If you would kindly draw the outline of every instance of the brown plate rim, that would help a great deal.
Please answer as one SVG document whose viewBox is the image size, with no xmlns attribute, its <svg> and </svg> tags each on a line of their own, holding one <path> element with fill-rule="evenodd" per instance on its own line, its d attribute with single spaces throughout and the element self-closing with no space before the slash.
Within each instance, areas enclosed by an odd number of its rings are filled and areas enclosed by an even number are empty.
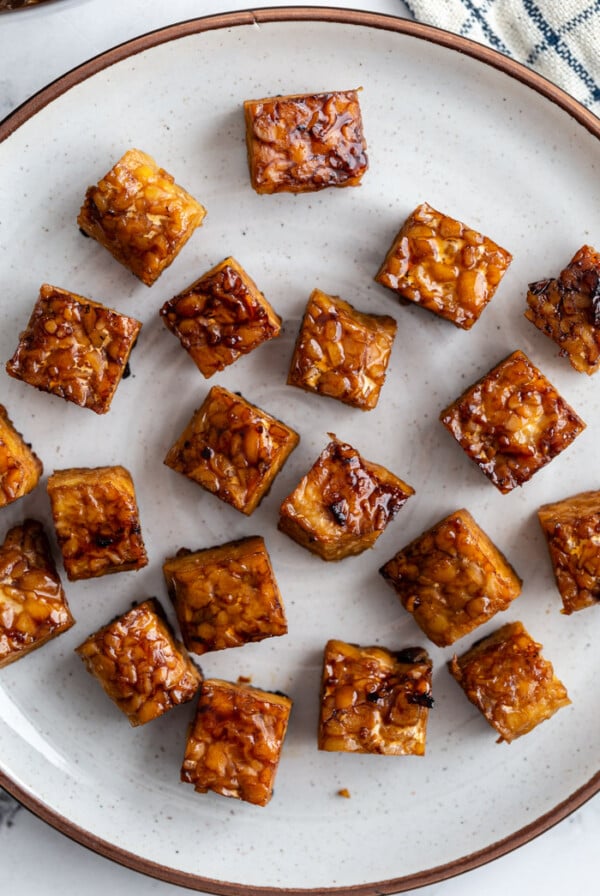
<svg viewBox="0 0 600 896">
<path fill-rule="evenodd" d="M 488 47 L 453 33 L 409 20 L 382 14 L 350 9 L 301 6 L 245 10 L 191 19 L 161 28 L 124 42 L 94 57 L 63 75 L 35 94 L 0 122 L 0 143 L 50 103 L 75 86 L 113 64 L 164 43 L 191 35 L 220 29 L 266 23 L 315 21 L 338 24 L 347 24 L 396 32 L 450 49 L 497 69 L 534 90 L 565 111 L 594 136 L 600 139 L 600 119 L 558 86 L 520 63 Z M 403 892 L 442 881 L 476 868 L 504 855 L 530 841 L 570 815 L 600 790 L 600 770 L 587 782 L 550 810 L 508 836 L 481 849 L 444 864 L 396 878 L 349 887 L 313 888 L 302 889 L 281 887 L 250 886 L 207 878 L 148 860 L 97 836 L 77 825 L 29 792 L 25 786 L 14 781 L 0 769 L 0 785 L 35 815 L 74 841 L 109 859 L 138 872 L 169 883 L 194 890 L 202 890 L 221 896 L 311 896 L 378 896 Z"/>
</svg>

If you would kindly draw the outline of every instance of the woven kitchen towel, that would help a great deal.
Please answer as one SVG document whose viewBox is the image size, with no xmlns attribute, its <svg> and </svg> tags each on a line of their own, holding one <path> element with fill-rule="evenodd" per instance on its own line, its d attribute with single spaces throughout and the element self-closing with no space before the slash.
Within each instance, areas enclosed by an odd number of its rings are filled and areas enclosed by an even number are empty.
<svg viewBox="0 0 600 896">
<path fill-rule="evenodd" d="M 406 0 L 406 4 L 413 13 L 416 19 L 486 44 L 524 63 L 561 87 L 584 104 L 596 114 L 600 116 L 600 0 L 483 0 Z"/>
</svg>

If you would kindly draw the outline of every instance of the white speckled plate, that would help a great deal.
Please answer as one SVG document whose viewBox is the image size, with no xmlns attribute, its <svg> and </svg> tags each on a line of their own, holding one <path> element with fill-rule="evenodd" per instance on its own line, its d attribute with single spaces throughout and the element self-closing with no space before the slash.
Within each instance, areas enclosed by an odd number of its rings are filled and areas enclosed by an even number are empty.
<svg viewBox="0 0 600 896">
<path fill-rule="evenodd" d="M 164 879 L 217 893 L 322 892 L 388 893 L 449 876 L 507 851 L 560 819 L 598 789 L 600 716 L 590 704 L 590 684 L 599 672 L 595 646 L 600 634 L 600 609 L 563 617 L 535 515 L 539 503 L 600 485 L 598 380 L 575 374 L 553 344 L 522 318 L 527 282 L 556 274 L 583 242 L 600 244 L 600 123 L 557 89 L 487 49 L 411 23 L 369 14 L 294 9 L 235 14 L 173 27 L 118 48 L 58 81 L 0 125 L 0 359 L 9 358 L 43 280 L 98 299 L 145 322 L 128 379 L 121 384 L 109 415 L 100 417 L 3 376 L 0 399 L 42 458 L 46 469 L 120 463 L 132 470 L 151 564 L 144 570 L 66 587 L 77 626 L 39 651 L 0 672 L 0 782 L 59 829 L 113 858 Z M 574 703 L 519 742 L 503 746 L 448 675 L 445 664 L 452 652 L 431 647 L 435 692 L 425 759 L 318 753 L 315 736 L 322 647 L 328 637 L 400 648 L 426 641 L 376 570 L 395 550 L 443 515 L 467 506 L 524 577 L 523 594 L 501 620 L 522 619 L 567 685 Z M 194 791 L 178 781 L 190 705 L 134 731 L 84 670 L 73 649 L 91 631 L 144 595 L 166 598 L 160 563 L 182 545 L 197 548 L 255 532 L 264 534 L 287 606 L 289 636 L 203 657 L 202 667 L 209 676 L 249 676 L 257 686 L 287 691 L 296 701 L 271 804 L 263 809 Z M 227 254 L 241 261 L 285 320 L 285 333 L 215 378 L 296 427 L 303 439 L 258 511 L 249 520 L 162 465 L 165 453 L 209 388 L 157 315 L 161 304 Z M 516 347 L 525 350 L 587 421 L 588 428 L 569 449 L 520 491 L 502 497 L 467 459 L 436 419 L 440 410 L 469 383 Z M 247 97 L 363 86 L 361 98 L 371 166 L 361 188 L 259 198 L 248 186 L 241 103 Z M 480 229 L 515 253 L 514 263 L 480 322 L 467 334 L 415 307 L 402 307 L 371 279 L 400 222 L 423 199 Z M 130 145 L 145 149 L 208 207 L 208 220 L 151 290 L 138 283 L 99 246 L 81 236 L 74 221 L 84 193 Z M 320 451 L 332 431 L 407 480 L 417 492 L 370 553 L 327 566 L 276 531 L 277 506 Z M 379 408 L 366 414 L 284 385 L 297 324 L 313 287 L 342 296 L 362 309 L 393 314 L 400 326 Z M 1 536 L 15 522 L 32 515 L 51 523 L 43 485 L 1 513 Z"/>
</svg>

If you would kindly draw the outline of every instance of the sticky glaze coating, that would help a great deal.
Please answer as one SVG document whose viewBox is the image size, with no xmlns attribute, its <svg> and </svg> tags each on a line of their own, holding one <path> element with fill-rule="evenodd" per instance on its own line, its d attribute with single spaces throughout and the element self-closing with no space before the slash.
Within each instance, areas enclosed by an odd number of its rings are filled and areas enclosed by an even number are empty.
<svg viewBox="0 0 600 896">
<path fill-rule="evenodd" d="M 203 685 L 195 719 L 190 729 L 181 772 L 181 781 L 193 784 L 196 791 L 202 793 L 210 791 L 262 806 L 268 803 L 272 795 L 274 781 L 287 728 L 292 701 L 284 695 L 268 692 L 246 685 L 232 683 L 216 679 L 206 680 Z"/>
<path fill-rule="evenodd" d="M 362 313 L 337 296 L 330 296 L 316 288 L 311 294 L 296 343 L 287 382 L 306 390 L 331 397 L 363 410 L 369 410 L 376 407 L 384 381 L 397 326 L 396 321 L 388 316 Z"/>
<path fill-rule="evenodd" d="M 160 312 L 163 322 L 178 338 L 204 376 L 208 378 L 270 339 L 279 335 L 281 328 L 281 320 L 254 282 L 235 260 L 229 257 L 198 279 L 185 290 L 164 304 Z"/>
<path fill-rule="evenodd" d="M 55 472 L 49 477 L 47 485 L 56 532 L 67 576 L 72 581 L 141 568 L 147 565 L 148 561 L 142 535 L 134 486 L 129 472 L 120 466 L 93 468 L 73 468 Z"/>
<path fill-rule="evenodd" d="M 423 203 L 415 209 L 402 226 L 375 277 L 376 281 L 398 293 L 402 298 L 413 302 L 467 330 L 475 324 L 494 294 L 512 259 L 511 253 L 477 231 Z"/>
<path fill-rule="evenodd" d="M 521 592 L 521 580 L 504 556 L 466 510 L 462 509 L 446 517 L 401 550 L 379 570 L 381 574 L 395 590 L 405 609 L 409 611 L 425 634 L 438 646 L 447 646 L 485 622 L 498 612 L 505 610 Z"/>
<path fill-rule="evenodd" d="M 88 188 L 77 222 L 84 232 L 95 239 L 147 286 L 151 286 L 166 267 L 172 263 L 194 231 L 203 221 L 207 210 L 174 181 L 173 176 L 160 167 L 151 156 L 137 149 L 130 149 L 97 184 Z"/>
<path fill-rule="evenodd" d="M 100 414 L 107 413 L 142 325 L 139 321 L 121 314 L 98 303 L 48 284 L 43 284 L 26 329 L 20 336 L 18 347 L 5 368 L 10 375 L 31 385 Z"/>
<path fill-rule="evenodd" d="M 425 755 L 428 714 L 434 702 L 431 693 L 432 662 L 424 648 L 412 648 L 395 652 L 379 647 L 363 647 L 338 640 L 330 640 L 325 647 L 322 678 L 318 745 L 320 750 L 397 755 Z"/>
<path fill-rule="evenodd" d="M 167 454 L 164 463 L 172 469 L 184 475 L 246 515 L 251 514 L 269 490 L 274 479 L 299 440 L 299 436 L 290 428 L 240 396 L 218 386 L 213 386 L 203 404 L 195 413 L 183 433 Z"/>
<path fill-rule="evenodd" d="M 414 494 L 414 489 L 384 467 L 366 460 L 349 444 L 333 439 L 326 447 L 313 466 L 290 495 L 281 503 L 278 528 L 299 544 L 326 560 L 331 561 L 358 554 L 371 547 L 410 496 Z"/>
<path fill-rule="evenodd" d="M 5 506 L 32 491 L 38 483 L 43 471 L 43 464 L 13 425 L 4 406 L 0 404 L 0 507 Z"/>
<path fill-rule="evenodd" d="M 564 686 L 555 675 L 551 663 L 541 656 L 541 646 L 532 639 L 519 621 L 505 625 L 494 633 L 478 642 L 460 658 L 455 655 L 449 664 L 450 671 L 469 699 L 481 712 L 499 735 L 498 742 L 509 742 L 524 735 L 571 702 Z"/>
<path fill-rule="evenodd" d="M 139 604 L 89 637 L 76 651 L 90 673 L 96 677 L 105 692 L 128 718 L 133 727 L 145 724 L 162 715 L 173 707 L 192 700 L 201 685 L 202 675 L 189 657 L 183 645 L 176 641 L 166 621 L 162 608 L 157 600 L 149 599 Z"/>
<path fill-rule="evenodd" d="M 586 425 L 546 378 L 529 360 L 523 352 L 515 351 L 465 392 L 440 414 L 440 420 L 467 454 L 498 489 L 505 494 L 528 481 L 535 473 L 559 454 L 584 430 Z"/>
<path fill-rule="evenodd" d="M 244 102 L 248 159 L 252 186 L 259 193 L 293 192 L 297 193 L 320 190 L 327 187 L 358 186 L 369 165 L 357 90 L 315 94 L 282 96 L 248 101 Z"/>
<path fill-rule="evenodd" d="M 20 658 L 70 628 L 74 623 L 51 553 L 49 543 L 41 523 L 28 519 L 21 525 L 10 529 L 0 550 L 0 668 Z"/>
<path fill-rule="evenodd" d="M 264 540 L 261 536 L 252 536 L 216 547 L 194 552 L 183 549 L 164 563 L 163 570 L 168 590 L 175 608 L 184 643 L 188 650 L 198 654 L 238 646 L 270 637 L 284 635 L 287 631 L 287 624 L 282 600 Z"/>
<path fill-rule="evenodd" d="M 584 492 L 554 503 L 544 504 L 538 511 L 539 522 L 546 538 L 557 586 L 563 602 L 562 612 L 567 615 L 571 613 L 600 603 L 600 490 Z"/>
<path fill-rule="evenodd" d="M 528 308 L 524 315 L 560 347 L 560 354 L 567 357 L 574 369 L 592 375 L 600 366 L 600 254 L 590 246 L 584 245 L 578 251 L 567 266 L 556 279 L 547 279 L 530 284 L 527 295 Z"/>
</svg>

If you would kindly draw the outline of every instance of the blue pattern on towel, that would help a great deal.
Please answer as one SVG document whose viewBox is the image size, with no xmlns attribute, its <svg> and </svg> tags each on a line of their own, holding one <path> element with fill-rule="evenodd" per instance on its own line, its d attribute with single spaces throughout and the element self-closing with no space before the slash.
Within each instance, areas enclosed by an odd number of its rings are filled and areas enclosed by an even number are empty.
<svg viewBox="0 0 600 896">
<path fill-rule="evenodd" d="M 494 0 L 406 0 L 406 4 L 417 20 L 451 31 L 489 46 L 524 63 L 561 87 L 596 113 L 600 115 L 600 0 Z"/>
</svg>

